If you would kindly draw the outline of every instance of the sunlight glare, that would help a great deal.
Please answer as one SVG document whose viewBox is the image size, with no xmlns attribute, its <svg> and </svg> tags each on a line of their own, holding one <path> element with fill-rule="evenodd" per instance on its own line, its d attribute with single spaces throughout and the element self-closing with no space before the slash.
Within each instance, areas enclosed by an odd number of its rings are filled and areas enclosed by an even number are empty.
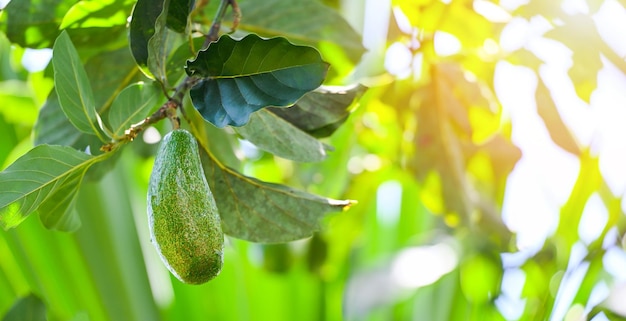
<svg viewBox="0 0 626 321">
<path fill-rule="evenodd" d="M 622 72 L 609 62 L 604 60 L 605 67 L 598 74 L 598 86 L 591 98 L 591 105 L 597 124 L 591 148 L 599 155 L 599 167 L 605 181 L 614 195 L 624 195 L 626 191 L 626 155 L 626 139 L 626 128 L 623 124 L 623 120 L 626 119 L 626 91 L 626 77 Z"/>
<path fill-rule="evenodd" d="M 396 181 L 388 181 L 379 185 L 376 194 L 376 211 L 377 221 L 381 223 L 382 226 L 392 227 L 397 225 L 400 217 L 402 201 L 402 185 Z"/>
<path fill-rule="evenodd" d="M 52 57 L 52 49 L 48 48 L 38 49 L 34 49 L 26 48 L 22 57 L 21 62 L 25 69 L 32 73 L 33 72 L 37 72 L 45 69 L 49 63 Z"/>
<path fill-rule="evenodd" d="M 602 39 L 621 57 L 626 57 L 626 41 L 624 41 L 623 36 L 626 31 L 626 8 L 615 0 L 606 0 L 597 12 L 592 17 L 594 21 Z"/>
<path fill-rule="evenodd" d="M 560 208 L 566 201 L 576 181 L 580 163 L 576 157 L 563 150 L 552 141 L 543 121 L 537 113 L 535 106 L 535 88 L 538 77 L 528 69 L 501 62 L 496 66 L 495 81 L 496 93 L 505 111 L 510 116 L 513 130 L 511 137 L 513 141 L 522 151 L 522 156 L 509 176 L 507 182 L 502 211 L 503 220 L 512 231 L 517 232 L 517 246 L 521 249 L 539 248 L 547 236 L 557 227 Z"/>
<path fill-rule="evenodd" d="M 405 44 L 398 42 L 394 42 L 396 43 L 391 44 L 387 50 L 385 57 L 384 64 L 385 69 L 391 74 L 395 76 L 400 79 L 407 78 L 411 73 L 411 66 L 412 54 L 409 48 Z"/>
<path fill-rule="evenodd" d="M 161 139 L 161 135 L 158 130 L 154 127 L 150 126 L 144 130 L 142 137 L 143 141 L 147 144 L 154 144 L 158 143 Z"/>
<path fill-rule="evenodd" d="M 584 208 L 579 224 L 578 231 L 580 239 L 586 244 L 589 244 L 596 240 L 601 234 L 608 220 L 608 210 L 600 197 L 597 193 L 594 193 L 588 200 Z"/>
<path fill-rule="evenodd" d="M 458 260 L 456 251 L 449 245 L 445 243 L 440 243 L 435 245 L 415 247 L 403 250 L 396 256 L 392 263 L 391 270 L 392 279 L 400 286 L 407 288 L 416 288 L 425 286 L 434 283 L 446 274 L 452 271 L 457 266 Z"/>
<path fill-rule="evenodd" d="M 453 55 L 459 52 L 462 48 L 461 43 L 458 38 L 451 34 L 446 32 L 440 31 L 436 31 L 434 38 L 434 47 L 437 54 L 443 57 Z"/>
<path fill-rule="evenodd" d="M 501 7 L 494 3 L 489 1 L 483 0 L 474 0 L 473 7 L 476 12 L 484 17 L 488 20 L 495 23 L 504 23 L 510 21 L 512 17 L 511 14 Z"/>
<path fill-rule="evenodd" d="M 584 14 L 588 14 L 589 12 L 589 7 L 585 0 L 563 0 L 562 3 L 561 7 L 564 12 L 569 15 Z"/>
</svg>

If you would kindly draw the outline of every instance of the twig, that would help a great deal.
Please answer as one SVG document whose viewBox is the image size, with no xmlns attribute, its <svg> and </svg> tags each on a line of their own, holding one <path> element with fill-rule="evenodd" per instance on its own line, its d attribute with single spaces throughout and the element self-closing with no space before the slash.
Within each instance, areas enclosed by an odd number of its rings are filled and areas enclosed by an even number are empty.
<svg viewBox="0 0 626 321">
<path fill-rule="evenodd" d="M 210 30 L 206 36 L 205 41 L 202 48 L 205 49 L 208 47 L 211 42 L 217 41 L 219 33 L 221 27 L 221 23 L 226 13 L 228 6 L 232 6 L 233 10 L 235 18 L 234 18 L 232 30 L 235 30 L 239 23 L 241 16 L 241 12 L 237 3 L 236 0 L 221 0 L 220 4 Z"/>
<path fill-rule="evenodd" d="M 168 117 L 172 122 L 174 128 L 178 128 L 180 125 L 180 121 L 177 116 L 176 111 L 182 105 L 182 101 L 187 91 L 197 83 L 200 79 L 193 77 L 186 77 L 182 83 L 176 88 L 174 95 L 155 112 L 144 120 L 132 126 L 124 132 L 124 136 L 117 140 L 101 147 L 101 151 L 108 152 L 112 151 L 124 144 L 133 141 L 138 135 L 141 132 L 151 125 L 156 123 Z"/>
</svg>

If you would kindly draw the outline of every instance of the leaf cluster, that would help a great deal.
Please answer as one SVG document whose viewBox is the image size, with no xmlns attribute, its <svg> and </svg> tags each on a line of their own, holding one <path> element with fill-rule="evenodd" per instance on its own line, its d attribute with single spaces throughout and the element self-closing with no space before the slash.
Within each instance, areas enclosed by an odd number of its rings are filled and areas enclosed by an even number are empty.
<svg viewBox="0 0 626 321">
<path fill-rule="evenodd" d="M 26 153 L 0 173 L 0 225 L 6 229 L 17 226 L 32 213 L 37 213 L 47 229 L 74 230 L 79 226 L 78 214 L 74 210 L 74 201 L 84 179 L 97 179 L 110 170 L 123 149 L 149 127 L 166 118 L 171 120 L 174 128 L 180 126 L 179 116 L 184 116 L 189 128 L 200 143 L 207 178 L 215 195 L 226 233 L 235 237 L 257 242 L 284 242 L 309 236 L 318 229 L 319 220 L 328 212 L 346 208 L 351 202 L 332 200 L 277 184 L 269 184 L 242 174 L 222 161 L 233 150 L 229 140 L 222 142 L 207 135 L 207 128 L 235 126 L 237 134 L 270 153 L 299 162 L 315 162 L 323 160 L 331 148 L 311 135 L 328 136 L 345 121 L 357 90 L 340 91 L 316 90 L 324 81 L 329 67 L 315 47 L 327 39 L 324 33 L 257 16 L 251 9 L 251 18 L 241 25 L 237 35 L 217 36 L 229 5 L 237 12 L 253 7 L 250 2 L 221 1 L 218 8 L 188 0 L 79 2 L 75 4 L 64 1 L 27 1 L 15 0 L 8 5 L 1 18 L 3 30 L 11 42 L 24 47 L 39 48 L 52 47 L 52 66 L 54 87 L 39 114 L 34 133 L 36 147 Z M 351 41 L 344 43 L 357 57 L 363 50 L 356 34 L 331 8 L 316 4 L 311 10 L 329 13 L 332 19 L 322 22 L 330 26 L 337 22 L 343 23 L 343 36 Z M 305 42 L 294 44 L 280 36 L 288 31 Z M 296 114 L 305 111 L 313 116 L 305 123 L 298 122 Z M 182 114 L 188 91 L 194 110 Z M 128 38 L 119 36 L 118 30 L 125 30 L 130 15 Z M 203 17 L 215 13 L 215 19 L 208 25 Z M 252 32 L 267 28 L 263 38 Z"/>
</svg>

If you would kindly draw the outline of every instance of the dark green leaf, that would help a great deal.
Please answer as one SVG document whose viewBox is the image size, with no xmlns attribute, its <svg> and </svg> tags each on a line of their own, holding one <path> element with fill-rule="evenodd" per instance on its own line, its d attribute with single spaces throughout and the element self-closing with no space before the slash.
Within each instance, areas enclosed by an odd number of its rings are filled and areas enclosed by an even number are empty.
<svg viewBox="0 0 626 321">
<path fill-rule="evenodd" d="M 53 89 L 39 113 L 38 118 L 34 128 L 34 145 L 48 144 L 72 146 L 78 149 L 83 149 L 87 146 L 77 144 L 80 138 L 84 136 L 92 136 L 86 135 L 77 130 L 69 121 L 63 112 L 59 103 L 57 93 Z"/>
<path fill-rule="evenodd" d="M 149 41 L 155 33 L 155 26 L 157 19 L 163 10 L 163 1 L 159 0 L 155 1 L 149 0 L 138 0 L 133 10 L 132 16 L 130 24 L 129 39 L 131 50 L 136 63 L 145 71 L 148 64 L 149 50 Z"/>
<path fill-rule="evenodd" d="M 352 203 L 345 200 L 341 201 L 329 199 L 314 195 L 282 185 L 263 182 L 253 178 L 244 176 L 215 162 L 213 158 L 206 153 L 206 149 L 202 146 L 201 157 L 206 177 L 216 200 L 222 221 L 222 225 L 225 233 L 234 237 L 254 242 L 271 243 L 287 242 L 308 237 L 320 228 L 318 222 L 326 213 L 333 211 L 341 211 Z"/>
<path fill-rule="evenodd" d="M 223 127 L 227 125 L 242 126 L 248 121 L 250 114 L 264 107 L 273 106 L 281 107 L 291 105 L 304 94 L 320 86 L 326 74 L 328 65 L 322 61 L 318 52 L 313 48 L 293 45 L 283 38 L 263 39 L 255 35 L 249 35 L 241 40 L 235 40 L 228 36 L 222 36 L 218 41 L 211 44 L 206 50 L 200 51 L 197 58 L 187 63 L 186 70 L 190 76 L 197 76 L 205 78 L 190 91 L 193 104 L 206 119 L 218 127 Z"/>
<path fill-rule="evenodd" d="M 195 0 L 171 0 L 169 4 L 167 18 L 167 27 L 177 32 L 181 33 L 185 32 L 186 28 L 189 23 L 188 18 L 190 13 L 194 6 Z"/>
<path fill-rule="evenodd" d="M 59 224 L 73 221 L 67 217 L 82 178 L 90 166 L 109 157 L 110 153 L 94 157 L 69 147 L 49 145 L 41 145 L 34 148 L 17 160 L 0 174 L 0 226 L 6 229 L 17 226 L 30 214 L 39 209 L 43 215 L 42 220 L 47 226 L 62 229 L 67 227 Z"/>
<path fill-rule="evenodd" d="M 15 43 L 23 47 L 38 48 L 42 48 L 51 47 L 58 34 L 58 28 L 65 14 L 76 1 L 67 0 L 14 0 L 9 2 L 4 11 L 0 20 L 0 26 L 2 26 L 11 42 Z"/>
<path fill-rule="evenodd" d="M 46 321 L 46 308 L 44 302 L 37 296 L 33 294 L 30 294 L 17 300 L 5 315 L 2 319 L 2 321 Z"/>
<path fill-rule="evenodd" d="M 325 160 L 329 147 L 320 142 L 316 139 L 274 114 L 266 110 L 262 110 L 251 115 L 250 120 L 245 126 L 236 128 L 236 131 L 246 139 L 261 149 L 265 150 L 277 156 L 301 162 L 315 162 Z"/>
<path fill-rule="evenodd" d="M 157 105 L 160 95 L 159 89 L 151 84 L 137 83 L 129 86 L 120 93 L 113 102 L 108 115 L 109 123 L 113 132 L 116 136 L 122 136 L 125 130 L 129 128 L 133 124 L 145 119 L 149 114 Z"/>
<path fill-rule="evenodd" d="M 100 136 L 100 132 L 98 127 L 98 123 L 93 94 L 87 75 L 78 55 L 67 33 L 64 30 L 54 43 L 52 63 L 55 71 L 54 79 L 60 105 L 63 111 L 74 126 L 80 131 L 84 133 Z M 102 137 L 101 141 L 106 141 Z"/>
<path fill-rule="evenodd" d="M 353 62 L 357 62 L 365 50 L 361 42 L 361 37 L 343 18 L 337 11 L 316 1 L 304 0 L 291 1 L 287 4 L 281 0 L 256 1 L 252 0 L 242 0 L 239 4 L 244 17 L 239 25 L 239 29 L 249 31 L 266 37 L 289 35 L 289 39 L 298 44 L 313 46 L 318 46 L 322 43 L 330 43 L 341 48 Z"/>
<path fill-rule="evenodd" d="M 340 125 L 344 123 L 350 113 L 349 108 L 357 97 L 359 97 L 367 88 L 363 86 L 362 85 L 347 87 L 328 87 L 322 86 L 318 90 L 305 94 L 294 106 L 287 108 L 269 108 L 270 111 L 289 122 L 298 128 L 316 137 L 326 137 L 332 134 Z"/>
</svg>

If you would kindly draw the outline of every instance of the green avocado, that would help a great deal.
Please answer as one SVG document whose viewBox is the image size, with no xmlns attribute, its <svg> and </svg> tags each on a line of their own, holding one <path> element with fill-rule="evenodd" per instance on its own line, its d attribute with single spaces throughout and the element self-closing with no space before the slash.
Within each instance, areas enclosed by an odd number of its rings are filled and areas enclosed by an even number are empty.
<svg viewBox="0 0 626 321">
<path fill-rule="evenodd" d="M 151 239 L 167 268 L 182 282 L 190 284 L 202 284 L 214 278 L 220 273 L 223 263 L 223 255 L 224 237 L 217 207 L 205 177 L 201 164 L 196 139 L 185 129 L 175 129 L 165 136 L 157 152 L 149 183 L 147 202 L 148 202 L 148 216 Z"/>
</svg>

